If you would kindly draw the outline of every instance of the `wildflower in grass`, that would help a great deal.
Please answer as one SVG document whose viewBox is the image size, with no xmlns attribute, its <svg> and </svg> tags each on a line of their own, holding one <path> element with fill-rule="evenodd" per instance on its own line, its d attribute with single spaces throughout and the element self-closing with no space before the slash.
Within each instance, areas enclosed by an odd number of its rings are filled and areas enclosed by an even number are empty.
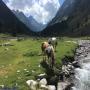
<svg viewBox="0 0 90 90">
<path fill-rule="evenodd" d="M 6 66 L 2 65 L 2 69 L 3 68 Z"/>
<path fill-rule="evenodd" d="M 24 69 L 24 71 L 27 71 L 27 69 Z"/>
<path fill-rule="evenodd" d="M 28 73 L 30 71 L 25 71 Z"/>
<path fill-rule="evenodd" d="M 17 73 L 20 73 L 20 70 L 17 70 Z"/>
<path fill-rule="evenodd" d="M 21 77 L 16 77 L 19 79 L 21 79 Z"/>
<path fill-rule="evenodd" d="M 18 83 L 16 83 L 16 88 L 18 85 Z"/>
<path fill-rule="evenodd" d="M 5 78 L 8 78 L 8 76 L 5 76 Z"/>
<path fill-rule="evenodd" d="M 32 74 L 33 73 L 36 71 L 32 70 Z"/>
<path fill-rule="evenodd" d="M 4 85 L 0 85 L 1 88 L 4 88 Z"/>
<path fill-rule="evenodd" d="M 10 67 L 12 64 L 9 64 Z"/>
<path fill-rule="evenodd" d="M 42 65 L 38 65 L 39 69 L 41 66 Z"/>
</svg>

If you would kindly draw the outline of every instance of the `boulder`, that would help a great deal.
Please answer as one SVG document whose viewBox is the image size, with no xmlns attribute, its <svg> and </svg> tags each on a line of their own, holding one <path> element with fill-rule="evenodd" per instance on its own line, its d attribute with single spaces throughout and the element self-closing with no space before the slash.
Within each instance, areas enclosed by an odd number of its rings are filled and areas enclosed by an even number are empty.
<svg viewBox="0 0 90 90">
<path fill-rule="evenodd" d="M 45 85 L 41 85 L 40 88 L 42 90 L 48 90 L 48 87 Z"/>
<path fill-rule="evenodd" d="M 56 87 L 53 85 L 48 85 L 47 88 L 48 86 L 48 90 L 56 90 Z"/>
<path fill-rule="evenodd" d="M 80 66 L 78 61 L 74 61 L 72 64 L 75 68 L 79 68 Z"/>
<path fill-rule="evenodd" d="M 43 85 L 47 85 L 47 80 L 44 78 L 40 80 L 39 84 L 40 86 Z"/>
<path fill-rule="evenodd" d="M 65 89 L 68 85 L 68 83 L 64 82 L 58 82 L 57 90 L 65 90 Z"/>
<path fill-rule="evenodd" d="M 26 84 L 30 87 L 30 90 L 37 90 L 37 85 L 39 84 L 35 81 L 33 80 L 29 80 L 25 82 L 27 83 Z"/>
</svg>

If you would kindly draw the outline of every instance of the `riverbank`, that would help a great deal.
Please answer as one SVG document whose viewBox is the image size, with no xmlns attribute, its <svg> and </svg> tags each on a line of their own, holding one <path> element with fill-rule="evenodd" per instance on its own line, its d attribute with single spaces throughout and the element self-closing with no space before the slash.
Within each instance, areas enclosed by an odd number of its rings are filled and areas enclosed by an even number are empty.
<svg viewBox="0 0 90 90">
<path fill-rule="evenodd" d="M 59 78 L 59 82 L 58 81 L 57 90 L 71 90 L 71 87 L 73 87 L 74 86 L 73 80 L 76 78 L 74 76 L 75 75 L 75 69 L 80 67 L 80 66 L 77 60 L 76 61 L 74 57 L 67 57 L 67 60 L 65 59 L 64 63 L 62 64 L 62 70 L 61 69 L 60 78 Z M 75 53 L 74 53 L 75 54 Z M 68 60 L 68 61 L 67 61 Z"/>
<path fill-rule="evenodd" d="M 76 68 L 75 71 L 75 78 L 73 82 L 74 82 L 74 87 L 72 87 L 72 90 L 90 90 L 90 40 L 81 40 L 77 43 L 79 43 L 79 47 L 76 52 L 76 57 L 75 58 L 78 62 L 80 66 L 80 68 Z"/>
<path fill-rule="evenodd" d="M 63 82 L 59 82 L 58 87 L 60 87 L 56 90 L 89 90 L 90 89 L 89 86 L 90 85 L 89 82 L 90 78 L 89 80 L 89 75 L 87 74 L 90 74 L 89 70 L 90 72 L 89 66 L 90 68 L 90 40 L 79 40 L 78 42 L 78 46 L 75 53 L 74 61 L 73 62 L 69 62 L 69 64 L 61 68 L 64 68 L 64 72 L 68 72 L 69 74 L 67 75 L 69 75 L 67 79 L 67 77 L 63 77 L 65 78 Z"/>
</svg>

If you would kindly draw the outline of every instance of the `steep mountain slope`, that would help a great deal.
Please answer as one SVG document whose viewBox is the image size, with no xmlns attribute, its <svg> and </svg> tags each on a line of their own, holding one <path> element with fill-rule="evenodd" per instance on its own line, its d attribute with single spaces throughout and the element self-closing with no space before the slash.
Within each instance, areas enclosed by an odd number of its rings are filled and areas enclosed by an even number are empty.
<svg viewBox="0 0 90 90">
<path fill-rule="evenodd" d="M 29 28 L 27 28 L 25 24 L 24 24 L 19 20 L 17 18 L 9 9 L 4 3 L 2 0 L 0 0 L 0 33 L 7 33 L 5 32 L 10 33 L 15 35 L 16 34 L 28 34 L 32 35 L 34 33 L 32 32 L 31 32 Z"/>
<path fill-rule="evenodd" d="M 12 10 L 12 11 L 20 21 L 24 23 L 30 30 L 33 26 L 31 26 L 29 20 L 28 19 L 24 14 L 24 13 L 17 10 L 18 11 Z"/>
<path fill-rule="evenodd" d="M 90 0 L 75 0 L 71 5 L 71 6 L 66 4 L 65 3 L 68 1 L 68 4 L 70 4 L 72 0 L 65 0 L 67 1 L 64 3 L 64 4 L 61 8 L 54 19 L 54 20 L 51 21 L 51 24 L 50 22 L 48 26 L 43 32 L 42 30 L 41 35 L 45 35 L 43 34 L 47 33 L 45 34 L 50 36 L 50 35 L 54 36 L 53 35 L 59 36 L 61 35 L 72 36 L 85 36 L 90 35 L 90 29 L 89 31 L 90 27 Z M 68 6 L 68 8 L 64 9 L 62 9 L 62 7 L 65 7 Z M 71 8 L 72 5 L 72 7 L 71 11 L 69 8 Z M 61 14 L 58 13 L 63 13 Z"/>
<path fill-rule="evenodd" d="M 61 7 L 59 9 L 55 17 L 55 19 L 54 17 L 50 23 L 50 25 L 55 24 L 53 23 L 57 23 L 68 17 L 71 13 L 72 14 L 73 9 L 74 11 L 75 5 L 75 0 L 65 0 L 65 1 Z"/>
<path fill-rule="evenodd" d="M 46 26 L 46 25 L 39 23 L 31 16 L 29 16 L 28 19 L 29 20 L 31 27 L 32 25 L 32 30 L 36 32 L 42 31 Z"/>
<path fill-rule="evenodd" d="M 44 29 L 43 31 L 39 32 L 40 35 L 45 37 L 50 36 L 48 37 L 53 36 L 59 36 L 64 35 L 65 31 L 66 33 L 66 28 L 68 28 L 67 23 L 66 21 L 62 21 L 61 23 L 56 23 L 53 25 L 51 25 Z"/>
<path fill-rule="evenodd" d="M 20 22 L 21 21 L 30 29 L 35 32 L 36 32 L 40 31 L 46 27 L 46 25 L 40 24 L 31 16 L 27 17 L 24 15 L 24 13 L 17 10 L 18 11 L 13 10 L 12 11 L 16 16 L 19 20 L 20 18 Z"/>
</svg>

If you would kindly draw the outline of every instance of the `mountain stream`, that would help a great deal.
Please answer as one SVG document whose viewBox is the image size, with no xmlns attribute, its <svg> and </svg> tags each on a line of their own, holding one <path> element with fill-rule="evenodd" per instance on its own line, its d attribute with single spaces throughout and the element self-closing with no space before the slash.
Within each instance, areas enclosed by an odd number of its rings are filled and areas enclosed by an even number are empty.
<svg viewBox="0 0 90 90">
<path fill-rule="evenodd" d="M 75 59 L 79 61 L 80 67 L 81 68 L 76 68 L 75 71 L 75 78 L 74 82 L 75 86 L 71 88 L 73 89 L 71 90 L 90 90 L 90 41 L 88 40 L 80 40 L 79 43 L 79 47 L 76 52 L 76 56 Z"/>
</svg>

